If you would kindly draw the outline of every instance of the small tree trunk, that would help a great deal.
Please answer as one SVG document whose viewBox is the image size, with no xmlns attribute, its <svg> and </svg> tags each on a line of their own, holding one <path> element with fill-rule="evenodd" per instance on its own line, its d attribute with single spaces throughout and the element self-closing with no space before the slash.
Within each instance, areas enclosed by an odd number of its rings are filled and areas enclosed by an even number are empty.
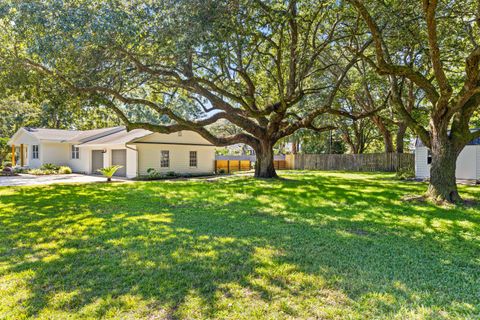
<svg viewBox="0 0 480 320">
<path fill-rule="evenodd" d="M 404 124 L 403 122 L 399 124 L 396 137 L 396 152 L 399 153 L 404 153 L 404 139 L 407 127 L 405 123 Z"/>
<path fill-rule="evenodd" d="M 112 182 L 111 177 L 107 177 L 107 182 L 111 182 L 111 180 Z"/>
<path fill-rule="evenodd" d="M 456 181 L 456 161 L 459 153 L 447 139 L 439 139 L 438 137 L 432 136 L 432 160 L 430 174 L 430 182 L 427 194 L 428 196 L 436 201 L 446 201 L 452 203 L 458 202 L 462 200 L 458 192 Z"/>
<path fill-rule="evenodd" d="M 385 125 L 380 117 L 376 116 L 372 118 L 372 119 L 375 124 L 382 135 L 383 136 L 384 146 L 385 153 L 392 153 L 394 150 L 392 138 L 392 135 L 388 128 Z"/>
<path fill-rule="evenodd" d="M 273 143 L 269 141 L 262 141 L 260 147 L 256 152 L 255 175 L 256 178 L 274 178 L 278 177 L 275 170 L 274 164 L 274 160 Z"/>
<path fill-rule="evenodd" d="M 391 153 L 394 151 L 392 138 L 391 134 L 388 130 L 384 133 L 383 137 L 385 148 L 385 153 Z"/>
</svg>

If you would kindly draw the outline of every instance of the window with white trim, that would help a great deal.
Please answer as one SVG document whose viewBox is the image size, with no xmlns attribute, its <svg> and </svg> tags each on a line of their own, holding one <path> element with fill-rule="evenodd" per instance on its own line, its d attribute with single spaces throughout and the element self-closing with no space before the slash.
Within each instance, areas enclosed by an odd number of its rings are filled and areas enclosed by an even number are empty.
<svg viewBox="0 0 480 320">
<path fill-rule="evenodd" d="M 190 167 L 197 167 L 197 151 L 190 151 L 189 159 L 189 163 Z"/>
<path fill-rule="evenodd" d="M 163 168 L 168 168 L 169 166 L 169 151 L 167 150 L 162 150 L 161 153 L 161 157 L 160 166 Z"/>
<path fill-rule="evenodd" d="M 72 145 L 71 148 L 71 155 L 72 159 L 79 159 L 79 147 L 74 145 Z"/>
<path fill-rule="evenodd" d="M 39 145 L 32 145 L 32 159 L 39 159 Z"/>
</svg>

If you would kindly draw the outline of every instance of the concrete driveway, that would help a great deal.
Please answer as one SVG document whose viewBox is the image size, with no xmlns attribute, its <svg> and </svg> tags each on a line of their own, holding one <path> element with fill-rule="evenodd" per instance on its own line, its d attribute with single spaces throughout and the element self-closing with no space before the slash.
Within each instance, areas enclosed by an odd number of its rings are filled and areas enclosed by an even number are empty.
<svg viewBox="0 0 480 320">
<path fill-rule="evenodd" d="M 22 174 L 17 176 L 0 176 L 0 186 L 19 186 L 40 185 L 44 185 L 60 183 L 87 183 L 102 182 L 106 181 L 106 177 L 90 175 L 75 174 L 53 175 L 36 176 L 34 175 Z M 127 179 L 117 178 L 113 178 L 112 181 L 128 181 Z"/>
</svg>

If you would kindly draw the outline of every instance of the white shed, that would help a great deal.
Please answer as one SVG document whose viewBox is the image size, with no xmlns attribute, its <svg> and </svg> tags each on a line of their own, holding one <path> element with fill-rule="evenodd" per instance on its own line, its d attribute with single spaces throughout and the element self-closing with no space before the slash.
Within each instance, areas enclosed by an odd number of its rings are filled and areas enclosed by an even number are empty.
<svg viewBox="0 0 480 320">
<path fill-rule="evenodd" d="M 468 143 L 458 156 L 456 164 L 456 179 L 476 180 L 480 180 L 480 137 Z M 431 156 L 430 150 L 417 138 L 415 146 L 415 174 L 418 179 L 426 179 L 430 178 Z"/>
</svg>

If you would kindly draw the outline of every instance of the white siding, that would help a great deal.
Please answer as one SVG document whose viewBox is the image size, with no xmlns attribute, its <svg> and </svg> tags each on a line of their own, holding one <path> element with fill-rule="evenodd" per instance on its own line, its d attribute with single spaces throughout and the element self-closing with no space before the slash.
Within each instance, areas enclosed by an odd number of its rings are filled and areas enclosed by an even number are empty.
<svg viewBox="0 0 480 320">
<path fill-rule="evenodd" d="M 41 167 L 42 164 L 40 156 L 41 156 L 41 150 L 39 150 L 39 158 L 35 159 L 32 158 L 33 152 L 33 145 L 28 145 L 27 148 L 27 156 L 28 158 L 27 162 L 27 166 L 30 168 L 37 168 Z M 40 143 L 38 142 L 37 142 L 40 147 L 39 148 L 41 149 Z"/>
<path fill-rule="evenodd" d="M 138 154 L 138 167 L 137 171 L 139 175 L 146 175 L 148 169 L 152 168 L 160 172 L 191 173 L 196 173 L 201 174 L 214 172 L 215 147 L 197 133 L 190 131 L 183 131 L 180 133 L 165 134 L 155 133 L 137 140 L 133 145 L 137 146 Z M 160 166 L 161 150 L 169 151 L 170 165 L 167 169 Z M 197 151 L 197 167 L 190 167 L 190 151 Z"/>
<path fill-rule="evenodd" d="M 26 146 L 27 158 L 26 165 L 30 168 L 38 168 L 40 167 L 42 163 L 40 158 L 38 159 L 33 159 L 32 156 L 32 145 L 39 145 L 40 147 L 41 142 L 35 137 L 23 131 L 18 135 L 12 143 L 16 146 L 21 146 L 19 145 L 24 144 Z"/>
<path fill-rule="evenodd" d="M 127 170 L 126 172 L 127 178 L 133 178 L 137 176 L 137 151 L 135 151 L 129 148 L 127 148 Z"/>
<path fill-rule="evenodd" d="M 40 159 L 43 164 L 47 163 L 51 163 L 57 165 L 69 165 L 70 159 L 71 158 L 70 151 L 70 145 L 63 143 L 41 143 L 39 152 Z"/>
<path fill-rule="evenodd" d="M 460 179 L 480 179 L 480 146 L 475 146 L 467 145 L 458 156 L 456 166 L 456 177 Z M 425 179 L 430 177 L 430 165 L 427 164 L 428 149 L 425 147 L 417 147 L 415 151 L 415 172 L 417 178 Z"/>
<path fill-rule="evenodd" d="M 71 158 L 71 154 L 69 155 L 70 159 L 69 164 L 73 172 L 80 173 L 89 173 L 90 171 L 91 155 L 91 149 L 89 148 L 88 148 L 83 147 L 79 148 L 79 159 L 73 159 Z M 70 147 L 68 148 L 71 148 L 71 144 Z"/>
<path fill-rule="evenodd" d="M 477 178 L 475 179 L 480 180 L 480 145 L 477 145 L 475 146 L 477 151 L 476 156 L 476 169 L 477 175 L 476 173 Z"/>
<path fill-rule="evenodd" d="M 477 175 L 476 169 L 476 165 L 477 151 L 476 153 L 477 146 L 473 145 L 466 145 L 459 155 L 456 162 L 456 176 L 458 179 L 462 179 L 475 180 Z"/>
<path fill-rule="evenodd" d="M 429 178 L 430 176 L 430 166 L 431 165 L 427 164 L 428 150 L 426 147 L 416 147 L 415 152 L 415 173 L 416 177 L 422 179 Z"/>
<path fill-rule="evenodd" d="M 148 169 L 152 168 L 160 172 L 167 172 L 172 171 L 176 173 L 214 173 L 215 146 L 199 146 L 156 144 L 137 144 L 138 154 L 138 170 L 140 175 L 146 175 Z M 162 150 L 168 150 L 170 159 L 170 167 L 166 168 L 160 168 L 160 155 Z M 197 151 L 197 167 L 189 167 L 189 157 L 190 151 Z"/>
<path fill-rule="evenodd" d="M 103 161 L 104 167 L 108 167 L 112 165 L 111 159 L 112 149 L 110 148 L 109 147 L 103 155 L 104 155 Z"/>
</svg>

